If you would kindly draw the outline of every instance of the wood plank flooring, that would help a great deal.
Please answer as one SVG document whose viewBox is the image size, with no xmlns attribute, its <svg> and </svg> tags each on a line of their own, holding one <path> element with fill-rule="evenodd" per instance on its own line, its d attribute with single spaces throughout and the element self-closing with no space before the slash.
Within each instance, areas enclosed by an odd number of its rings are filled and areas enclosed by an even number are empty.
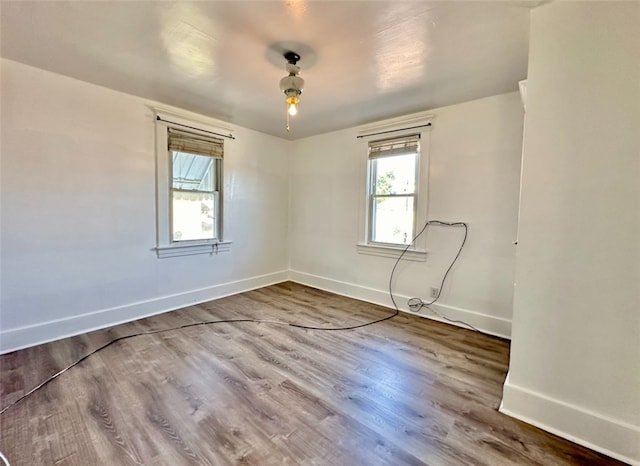
<svg viewBox="0 0 640 466">
<path fill-rule="evenodd" d="M 123 340 L 92 356 L 0 416 L 0 447 L 13 466 L 30 465 L 395 465 L 612 465 L 618 462 L 506 416 L 497 411 L 508 364 L 509 342 L 410 315 L 402 315 L 381 323 L 350 331 L 318 331 L 261 323 L 228 323 L 195 327 Z M 0 356 L 0 409 L 60 369 L 113 338 L 143 331 L 163 329 L 205 320 L 241 318 L 272 319 L 318 326 L 353 325 L 389 315 L 388 309 L 292 283 L 283 283 L 116 327 Z"/>
</svg>

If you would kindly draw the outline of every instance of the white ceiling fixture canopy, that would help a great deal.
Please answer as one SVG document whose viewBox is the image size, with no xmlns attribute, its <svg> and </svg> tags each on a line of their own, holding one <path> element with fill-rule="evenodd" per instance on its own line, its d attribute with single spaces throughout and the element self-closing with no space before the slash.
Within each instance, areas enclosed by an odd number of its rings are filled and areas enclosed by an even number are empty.
<svg viewBox="0 0 640 466">
<path fill-rule="evenodd" d="M 281 91 L 286 95 L 287 111 L 287 120 L 286 129 L 288 133 L 290 130 L 290 117 L 296 115 L 298 110 L 298 106 L 305 82 L 304 79 L 299 76 L 300 68 L 297 64 L 301 57 L 295 52 L 289 51 L 284 54 L 284 58 L 287 60 L 286 69 L 289 74 L 281 79 L 279 85 Z"/>
</svg>

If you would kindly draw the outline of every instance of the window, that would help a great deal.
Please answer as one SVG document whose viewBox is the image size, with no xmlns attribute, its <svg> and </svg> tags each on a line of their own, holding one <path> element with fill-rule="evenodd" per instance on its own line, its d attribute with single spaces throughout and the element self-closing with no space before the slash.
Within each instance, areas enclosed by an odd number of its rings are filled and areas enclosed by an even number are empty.
<svg viewBox="0 0 640 466">
<path fill-rule="evenodd" d="M 220 139 L 208 137 L 168 128 L 168 145 L 171 164 L 171 180 L 170 184 L 171 198 L 170 212 L 171 242 L 206 240 L 220 240 L 220 179 L 224 142 Z"/>
<path fill-rule="evenodd" d="M 429 167 L 429 150 L 433 116 L 425 112 L 378 122 L 360 127 L 357 137 L 361 164 L 360 192 L 362 193 L 357 217 L 358 225 L 357 251 L 362 254 L 396 258 L 401 250 L 410 245 L 403 256 L 403 260 L 418 261 L 426 261 L 426 238 L 423 234 L 412 243 L 411 241 L 427 220 Z"/>
<path fill-rule="evenodd" d="M 373 141 L 369 143 L 368 169 L 369 176 L 368 223 L 368 242 L 394 246 L 405 246 L 411 242 L 415 234 L 416 222 L 417 195 L 420 155 L 420 135 L 411 135 L 398 138 Z"/>
<path fill-rule="evenodd" d="M 216 254 L 230 250 L 231 242 L 225 237 L 224 218 L 224 159 L 233 153 L 234 138 L 229 128 L 214 121 L 199 120 L 165 109 L 153 108 L 156 122 L 156 183 L 157 243 L 154 249 L 160 258 L 199 254 Z"/>
</svg>

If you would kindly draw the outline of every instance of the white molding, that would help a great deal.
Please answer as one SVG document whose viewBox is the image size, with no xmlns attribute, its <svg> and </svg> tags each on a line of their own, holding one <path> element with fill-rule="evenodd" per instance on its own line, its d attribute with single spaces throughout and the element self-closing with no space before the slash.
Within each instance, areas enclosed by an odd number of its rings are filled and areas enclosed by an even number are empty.
<svg viewBox="0 0 640 466">
<path fill-rule="evenodd" d="M 178 257 L 182 256 L 203 254 L 216 255 L 219 253 L 231 251 L 231 241 L 221 241 L 219 242 L 197 243 L 182 242 L 184 243 L 174 243 L 164 246 L 159 246 L 153 249 L 156 251 L 158 258 Z"/>
<path fill-rule="evenodd" d="M 394 309 L 393 304 L 389 296 L 388 290 L 380 290 L 293 270 L 289 270 L 289 279 L 294 282 L 324 290 L 330 292 Z M 442 304 L 435 304 L 431 306 L 439 313 L 452 319 L 461 320 L 470 324 L 480 330 L 489 334 L 509 339 L 511 332 L 511 320 L 497 317 L 469 310 Z M 461 327 L 468 328 L 463 325 L 449 322 L 433 314 L 429 314 L 429 310 L 423 310 L 419 312 L 412 312 L 407 305 L 407 301 L 410 297 L 393 293 L 400 311 Z"/>
<path fill-rule="evenodd" d="M 632 465 L 640 466 L 640 427 L 615 419 L 600 414 L 570 403 L 565 402 L 511 383 L 508 375 L 504 385 L 503 396 L 499 411 L 505 414 L 586 447 Z"/>
<path fill-rule="evenodd" d="M 434 115 L 430 112 L 420 112 L 412 114 L 374 122 L 357 127 L 358 136 L 363 137 L 368 133 L 372 132 L 389 131 L 398 131 L 398 135 L 405 134 L 400 132 L 405 128 L 424 125 L 433 124 Z M 420 131 L 428 131 L 430 128 L 424 128 Z M 410 133 L 411 133 L 411 130 L 406 130 Z"/>
<path fill-rule="evenodd" d="M 217 249 L 215 245 L 208 249 L 197 246 L 188 246 L 184 243 L 178 246 L 172 240 L 170 232 L 171 212 L 170 167 L 166 126 L 171 126 L 164 122 L 156 120 L 155 125 L 156 211 L 156 251 L 159 258 L 208 253 L 213 249 L 214 253 L 230 249 L 230 242 L 226 239 L 225 216 L 225 185 L 224 162 L 220 165 L 219 218 L 219 230 L 218 239 L 198 242 L 202 244 L 219 245 Z M 198 118 L 198 116 L 189 112 L 148 105 L 156 117 L 169 118 L 176 123 L 183 124 L 206 131 L 211 131 L 219 133 L 232 132 L 231 127 L 220 125 L 218 120 Z M 233 154 L 235 138 L 225 139 L 223 160 Z"/>
<path fill-rule="evenodd" d="M 9 352 L 97 330 L 212 300 L 289 280 L 360 300 L 388 307 L 393 308 L 387 291 L 375 289 L 296 271 L 289 270 L 249 278 L 176 294 L 128 304 L 112 308 L 99 310 L 76 316 L 0 331 L 0 355 Z M 510 337 L 511 321 L 451 306 L 437 304 L 432 306 L 440 313 L 450 318 L 463 320 L 488 333 L 505 338 Z M 394 295 L 401 311 L 447 323 L 436 316 L 411 311 L 406 304 L 408 296 Z"/>
<path fill-rule="evenodd" d="M 288 277 L 287 270 L 253 277 L 180 293 L 128 304 L 112 308 L 99 310 L 79 315 L 12 329 L 2 330 L 0 334 L 0 355 L 9 352 L 105 328 L 143 318 L 251 290 L 287 281 Z"/>
<path fill-rule="evenodd" d="M 418 131 L 414 130 L 399 131 L 395 136 L 419 133 L 420 137 L 419 175 L 415 193 L 417 197 L 417 204 L 415 208 L 415 234 L 421 226 L 425 224 L 428 218 L 429 194 L 429 185 L 430 179 L 429 175 L 430 157 L 430 127 L 422 128 Z M 369 138 L 361 138 L 359 144 L 360 159 L 361 158 L 358 181 L 360 191 L 357 220 L 358 226 L 357 245 L 369 245 L 368 241 L 369 217 L 370 213 L 369 204 L 369 173 L 368 142 Z M 402 126 L 403 122 L 410 126 L 432 121 L 427 116 L 413 117 L 409 116 L 392 119 L 381 122 L 375 126 L 368 127 L 370 131 L 393 128 Z M 417 251 L 426 251 L 426 235 L 420 235 L 414 242 L 414 246 Z M 395 122 L 389 127 L 389 120 Z"/>
<path fill-rule="evenodd" d="M 520 95 L 524 111 L 526 112 L 527 91 L 527 80 L 522 80 L 518 82 Z"/>
<path fill-rule="evenodd" d="M 363 254 L 372 255 L 397 259 L 404 249 L 404 247 L 395 247 L 361 243 L 356 243 L 356 249 L 358 253 Z M 410 249 L 406 250 L 402 257 L 403 260 L 422 262 L 426 261 L 427 253 L 425 250 Z"/>
<path fill-rule="evenodd" d="M 233 133 L 235 130 L 234 126 L 226 122 L 177 108 L 173 108 L 156 105 L 146 105 L 157 116 L 164 120 L 169 120 L 182 125 L 192 126 L 196 125 L 206 131 L 211 131 L 221 133 Z"/>
</svg>

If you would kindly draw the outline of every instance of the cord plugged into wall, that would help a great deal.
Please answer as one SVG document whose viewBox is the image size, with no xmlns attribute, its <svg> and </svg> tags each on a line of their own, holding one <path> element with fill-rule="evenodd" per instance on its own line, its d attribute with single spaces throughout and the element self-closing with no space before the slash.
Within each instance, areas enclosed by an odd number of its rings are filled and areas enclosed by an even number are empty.
<svg viewBox="0 0 640 466">
<path fill-rule="evenodd" d="M 483 333 L 472 325 L 464 321 L 450 318 L 436 311 L 430 306 L 436 303 L 440 298 L 444 285 L 449 274 L 459 257 L 466 243 L 468 235 L 468 224 L 464 222 L 448 222 L 437 220 L 428 220 L 402 252 L 392 270 L 389 285 L 389 292 L 396 311 L 399 310 L 392 293 L 391 286 L 391 281 L 396 268 L 400 260 L 406 252 L 414 243 L 427 229 L 431 225 L 451 227 L 464 227 L 464 235 L 459 248 L 454 258 L 443 276 L 440 287 L 430 287 L 431 300 L 425 302 L 423 299 L 415 297 L 408 300 L 407 303 L 409 310 L 415 313 L 419 313 L 423 308 L 428 310 L 441 319 L 456 324 L 460 324 L 479 333 Z"/>
<path fill-rule="evenodd" d="M 464 236 L 458 251 L 444 275 L 439 288 L 431 288 L 437 291 L 436 296 L 426 303 L 421 298 L 412 298 L 407 301 L 410 310 L 417 313 L 423 308 L 428 309 L 437 316 L 452 323 L 462 324 L 478 332 L 483 333 L 469 324 L 462 321 L 448 318 L 429 307 L 439 299 L 446 280 L 454 265 L 458 259 L 466 242 L 468 234 L 468 225 L 463 222 L 446 222 L 438 220 L 431 220 L 426 222 L 422 228 L 402 251 L 396 260 L 389 277 L 388 291 L 395 310 L 392 314 L 382 318 L 356 325 L 336 327 L 319 327 L 274 320 L 256 319 L 227 319 L 197 322 L 170 328 L 141 332 L 115 338 L 81 357 L 71 364 L 65 367 L 36 386 L 0 410 L 0 416 L 10 409 L 88 358 L 114 344 L 132 338 L 179 330 L 197 326 L 213 325 L 224 323 L 252 323 L 288 326 L 300 329 L 324 331 L 334 331 L 353 330 L 392 319 L 399 314 L 400 310 L 395 300 L 392 289 L 393 278 L 398 265 L 403 257 L 419 236 L 425 232 L 428 226 L 433 225 L 452 227 L 464 227 Z M 0 451 L 0 458 L 9 466 L 8 461 Z"/>
</svg>

